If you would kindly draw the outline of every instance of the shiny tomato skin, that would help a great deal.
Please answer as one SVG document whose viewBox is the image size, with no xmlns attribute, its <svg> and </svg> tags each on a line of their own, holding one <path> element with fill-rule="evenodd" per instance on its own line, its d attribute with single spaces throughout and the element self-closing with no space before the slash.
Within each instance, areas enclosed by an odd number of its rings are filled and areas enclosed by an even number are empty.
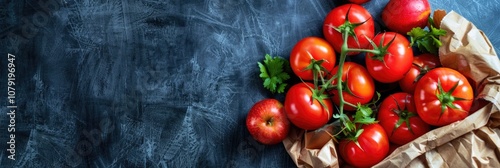
<svg viewBox="0 0 500 168">
<path fill-rule="evenodd" d="M 329 121 L 333 114 L 333 105 L 329 99 L 324 99 L 322 100 L 325 105 L 325 107 L 322 106 L 318 100 L 313 100 L 311 88 L 314 88 L 314 84 L 306 82 L 304 83 L 299 83 L 292 86 L 288 91 L 285 97 L 285 111 L 289 120 L 296 126 L 302 129 L 307 130 L 315 130 L 325 125 Z"/>
<path fill-rule="evenodd" d="M 387 32 L 376 35 L 373 40 L 375 44 L 379 44 L 383 41 L 382 45 L 384 46 L 388 45 L 391 40 L 393 40 L 391 44 L 388 47 L 385 54 L 377 56 L 371 53 L 367 53 L 365 59 L 367 69 L 371 76 L 376 80 L 382 83 L 391 83 L 396 82 L 404 77 L 404 76 L 410 69 L 412 65 L 413 57 L 413 52 L 409 42 L 406 37 L 400 34 L 393 32 Z M 377 57 L 381 57 L 380 60 L 376 59 Z M 374 49 L 371 46 L 370 49 Z"/>
<path fill-rule="evenodd" d="M 399 145 L 403 145 L 417 138 L 426 133 L 430 130 L 430 126 L 421 119 L 417 114 L 412 94 L 407 93 L 403 92 L 399 92 L 390 95 L 382 101 L 380 105 L 377 118 L 380 124 L 384 129 L 389 137 L 389 141 L 395 144 Z M 408 116 L 407 120 L 404 120 L 399 127 L 396 127 L 399 120 L 404 119 Z M 409 123 L 410 127 L 407 127 Z"/>
<path fill-rule="evenodd" d="M 347 139 L 342 139 L 339 143 L 339 153 L 342 158 L 350 165 L 357 167 L 370 167 L 378 163 L 384 159 L 387 155 L 389 151 L 389 141 L 386 133 L 382 127 L 378 124 L 371 124 L 367 125 L 363 125 L 361 128 L 364 130 L 360 135 L 357 140 L 359 147 L 354 141 Z"/>
<path fill-rule="evenodd" d="M 418 82 L 415 89 L 414 96 L 416 108 L 419 115 L 426 123 L 435 126 L 443 126 L 464 119 L 469 115 L 469 111 L 472 105 L 474 97 L 473 89 L 466 77 L 459 72 L 450 68 L 440 67 L 430 71 L 421 78 Z M 438 98 L 437 94 L 441 94 L 438 87 L 438 82 L 440 82 L 444 92 L 448 92 L 458 83 L 455 89 L 451 94 L 455 99 L 451 103 L 457 108 L 453 108 L 446 106 L 442 111 L 442 103 Z M 457 100 L 456 98 L 460 98 L 464 100 Z"/>
<path fill-rule="evenodd" d="M 294 73 L 299 77 L 304 80 L 313 80 L 313 70 L 303 70 L 310 65 L 312 59 L 317 61 L 324 60 L 324 61 L 321 65 L 328 71 L 334 68 L 336 61 L 336 57 L 335 52 L 331 45 L 325 40 L 318 37 L 310 37 L 306 37 L 297 42 L 293 48 L 290 55 L 290 65 Z"/>
<path fill-rule="evenodd" d="M 422 77 L 424 72 L 425 73 L 431 69 L 441 66 L 440 62 L 439 57 L 428 53 L 426 53 L 414 57 L 412 65 L 410 69 L 406 74 L 400 81 L 399 79 L 399 84 L 402 90 L 405 92 L 412 94 L 414 93 L 415 87 L 418 80 L 416 80 L 418 76 Z"/>
<path fill-rule="evenodd" d="M 356 106 L 358 103 L 363 104 L 369 103 L 372 99 L 375 93 L 375 85 L 373 79 L 368 72 L 363 66 L 353 62 L 345 62 L 343 67 L 342 76 L 342 81 L 346 83 L 344 86 L 348 87 L 352 94 L 349 94 L 345 89 L 342 93 L 344 100 Z M 332 101 L 338 106 L 340 103 L 340 99 L 338 95 L 338 90 L 334 89 L 329 92 L 332 96 Z M 348 111 L 352 111 L 356 110 L 356 108 L 348 105 L 344 105 L 344 109 Z M 331 74 L 336 74 L 339 68 L 337 65 L 331 72 Z M 333 80 L 331 84 L 335 85 L 337 84 L 337 80 Z"/>
<path fill-rule="evenodd" d="M 338 27 L 346 22 L 346 16 L 348 9 L 349 11 L 348 19 L 352 23 L 364 23 L 354 28 L 354 32 L 358 39 L 358 43 L 353 36 L 348 37 L 348 48 L 360 48 L 364 49 L 368 47 L 369 43 L 368 39 L 373 38 L 375 29 L 374 26 L 374 22 L 372 17 L 368 10 L 366 10 L 363 6 L 355 4 L 346 4 L 337 7 L 331 10 L 326 17 L 324 21 L 323 29 L 323 33 L 327 41 L 332 45 L 336 52 L 341 53 L 341 47 L 343 43 L 343 39 L 341 33 L 334 29 L 334 27 Z M 347 55 L 354 55 L 360 52 L 351 52 Z"/>
</svg>

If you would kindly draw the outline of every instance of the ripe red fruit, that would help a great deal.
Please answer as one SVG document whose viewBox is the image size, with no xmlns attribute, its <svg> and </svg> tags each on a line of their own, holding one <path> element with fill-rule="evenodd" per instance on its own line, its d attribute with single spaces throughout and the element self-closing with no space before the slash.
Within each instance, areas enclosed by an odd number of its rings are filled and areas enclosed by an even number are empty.
<svg viewBox="0 0 500 168">
<path fill-rule="evenodd" d="M 441 66 L 441 64 L 438 56 L 433 55 L 429 53 L 425 53 L 414 57 L 412 66 L 408 72 L 406 74 L 399 82 L 399 84 L 402 90 L 403 91 L 407 93 L 413 94 L 415 89 L 416 84 L 419 79 L 429 71 L 434 68 Z"/>
<path fill-rule="evenodd" d="M 275 99 L 264 99 L 254 104 L 250 110 L 247 116 L 246 121 L 247 128 L 253 138 L 262 144 L 271 145 L 279 143 L 287 137 L 290 127 L 290 123 L 287 117 L 282 103 Z"/>
<path fill-rule="evenodd" d="M 382 20 L 389 30 L 397 32 L 401 34 L 407 34 L 411 29 L 415 27 L 419 27 L 423 28 L 426 26 L 431 12 L 430 7 L 428 0 L 390 0 L 385 7 L 382 12 L 381 16 Z"/>
<path fill-rule="evenodd" d="M 370 1 L 371 0 L 348 0 L 349 2 L 357 4 L 363 4 Z"/>
</svg>

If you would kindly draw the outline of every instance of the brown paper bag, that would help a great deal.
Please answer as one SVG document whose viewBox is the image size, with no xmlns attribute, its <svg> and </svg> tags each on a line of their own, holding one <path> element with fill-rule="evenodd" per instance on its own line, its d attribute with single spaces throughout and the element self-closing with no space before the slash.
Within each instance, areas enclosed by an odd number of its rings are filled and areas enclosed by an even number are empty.
<svg viewBox="0 0 500 168">
<path fill-rule="evenodd" d="M 500 167 L 500 66 L 500 62 L 493 47 L 487 37 L 468 20 L 453 11 L 443 17 L 440 24 L 441 28 L 447 31 L 447 35 L 440 38 L 443 44 L 439 52 L 442 65 L 459 71 L 469 78 L 476 91 L 475 111 L 465 119 L 431 131 L 409 143 L 398 148 L 385 159 L 373 167 L 455 167 Z M 283 141 L 284 146 L 298 167 L 339 167 L 340 165 L 333 140 L 328 141 L 319 149 L 309 149 L 304 146 L 304 131 L 292 131 L 289 137 Z"/>
<path fill-rule="evenodd" d="M 500 111 L 500 62 L 491 43 L 483 32 L 475 27 L 472 23 L 457 13 L 452 11 L 444 16 L 441 22 L 441 28 L 447 31 L 447 35 L 440 38 L 443 44 L 439 51 L 440 60 L 443 66 L 457 70 L 469 78 L 471 83 L 477 92 L 476 103 L 486 99 L 486 105 L 473 113 L 465 119 L 434 130 L 397 149 L 389 156 L 375 167 L 491 167 L 500 167 Z"/>
<path fill-rule="evenodd" d="M 293 127 L 290 131 L 289 135 L 283 142 L 287 151 L 297 166 L 306 168 L 311 167 L 339 167 L 339 163 L 337 154 L 334 142 L 331 136 L 333 133 L 333 126 L 325 126 L 325 127 L 315 131 L 307 132 L 303 130 Z"/>
</svg>

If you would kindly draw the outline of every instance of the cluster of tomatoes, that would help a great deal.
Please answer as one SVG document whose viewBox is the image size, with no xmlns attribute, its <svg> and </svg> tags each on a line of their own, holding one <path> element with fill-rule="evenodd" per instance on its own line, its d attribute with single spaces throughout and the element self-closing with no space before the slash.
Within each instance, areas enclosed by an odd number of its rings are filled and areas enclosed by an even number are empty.
<svg viewBox="0 0 500 168">
<path fill-rule="evenodd" d="M 390 19 L 392 11 L 386 7 L 382 14 L 383 20 L 391 31 L 375 34 L 373 17 L 363 6 L 355 4 L 346 4 L 335 8 L 325 17 L 323 29 L 324 38 L 318 37 L 307 37 L 298 41 L 291 52 L 289 60 L 292 71 L 301 81 L 291 86 L 287 91 L 283 106 L 275 100 L 273 109 L 278 117 L 280 112 L 284 117 L 279 118 L 284 124 L 274 130 L 278 133 L 259 137 L 257 131 L 248 122 L 250 117 L 247 118 L 247 125 L 252 135 L 258 139 L 272 139 L 276 142 L 285 137 L 289 130 L 281 131 L 289 122 L 298 128 L 310 131 L 319 129 L 338 120 L 334 139 L 338 141 L 338 151 L 343 160 L 349 164 L 358 167 L 369 167 L 383 160 L 389 153 L 390 145 L 404 145 L 429 131 L 434 127 L 443 126 L 463 119 L 468 116 L 474 97 L 473 89 L 465 76 L 453 69 L 441 67 L 439 58 L 436 54 L 426 53 L 414 56 L 414 52 L 409 40 L 402 32 L 407 32 L 413 27 L 425 27 L 431 10 L 422 21 L 418 20 L 409 24 L 402 23 L 391 26 Z M 377 86 L 397 86 L 381 98 Z M 345 59 L 351 55 L 358 55 L 364 53 L 364 61 L 360 63 Z M 273 126 L 272 115 L 267 115 L 264 126 Z M 418 13 L 425 15 L 427 9 Z M 260 107 L 260 111 L 265 111 L 266 107 Z"/>
</svg>

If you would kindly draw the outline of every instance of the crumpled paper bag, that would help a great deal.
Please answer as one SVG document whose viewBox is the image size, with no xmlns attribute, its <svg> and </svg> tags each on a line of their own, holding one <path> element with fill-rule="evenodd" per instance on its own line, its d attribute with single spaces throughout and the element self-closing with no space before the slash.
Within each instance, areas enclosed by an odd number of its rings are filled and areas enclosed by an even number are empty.
<svg viewBox="0 0 500 168">
<path fill-rule="evenodd" d="M 306 168 L 313 167 L 339 167 L 339 163 L 335 145 L 334 141 L 331 137 L 334 132 L 333 126 L 324 126 L 326 127 L 313 131 L 307 132 L 301 129 L 293 127 L 290 131 L 288 136 L 283 142 L 287 151 L 297 166 Z"/>
<path fill-rule="evenodd" d="M 500 62 L 493 47 L 485 34 L 466 19 L 452 10 L 447 14 L 438 12 L 435 16 L 439 26 L 447 32 L 446 36 L 440 37 L 443 44 L 439 51 L 440 60 L 442 65 L 459 71 L 465 75 L 476 90 L 476 99 L 473 106 L 474 112 L 465 119 L 433 130 L 425 134 L 411 142 L 398 148 L 382 161 L 373 167 L 500 167 Z M 322 132 L 306 132 L 296 129 L 282 142 L 290 156 L 298 167 L 340 167 L 342 163 L 337 154 L 334 141 L 325 135 L 315 142 L 315 148 L 308 148 L 306 142 L 309 136 Z"/>
<path fill-rule="evenodd" d="M 373 167 L 381 167 L 385 168 L 390 167 L 500 167 L 500 66 L 500 62 L 492 45 L 484 33 L 478 29 L 469 21 L 454 11 L 452 11 L 445 15 L 441 22 L 441 28 L 447 31 L 446 35 L 440 38 L 443 43 L 439 50 L 439 56 L 442 65 L 459 71 L 467 77 L 476 91 L 476 107 L 478 109 L 465 119 L 437 129 L 433 130 L 411 142 L 398 148 L 384 160 Z"/>
</svg>

